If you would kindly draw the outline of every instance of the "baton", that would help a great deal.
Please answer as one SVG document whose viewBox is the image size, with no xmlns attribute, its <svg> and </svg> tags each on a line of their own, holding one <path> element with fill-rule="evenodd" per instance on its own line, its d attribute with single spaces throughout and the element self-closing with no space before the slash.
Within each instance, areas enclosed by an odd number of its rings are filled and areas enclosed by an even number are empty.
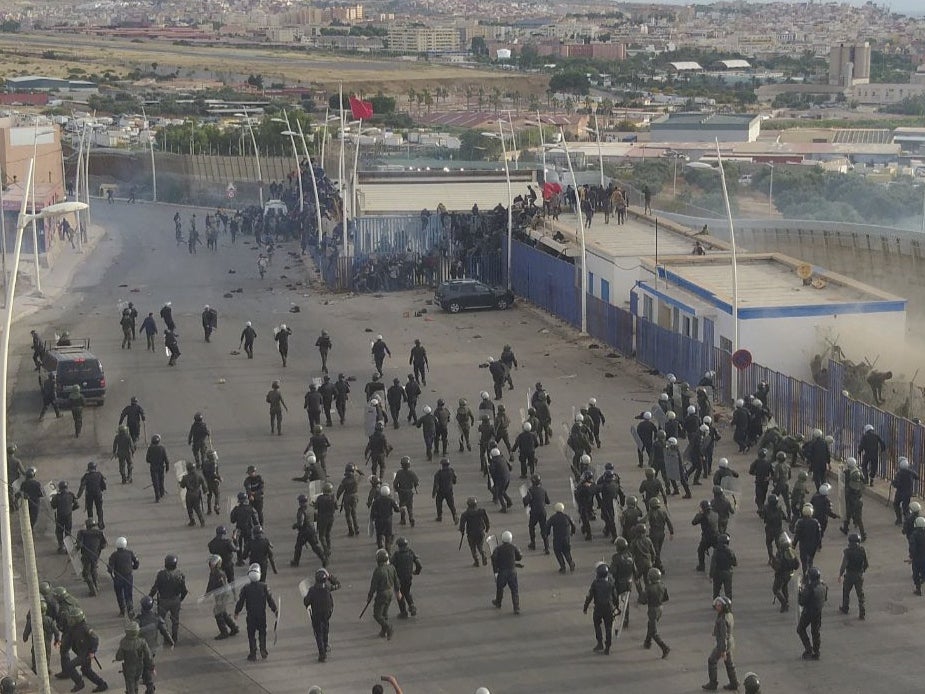
<svg viewBox="0 0 925 694">
<path fill-rule="evenodd" d="M 93 659 L 100 671 L 101 669 L 102 671 L 102 667 L 100 663 L 100 662 L 96 656 L 95 654 L 93 657 Z"/>
<path fill-rule="evenodd" d="M 146 431 L 146 422 L 143 418 L 142 422 L 143 426 L 143 430 L 145 441 L 148 441 L 148 439 Z"/>
<path fill-rule="evenodd" d="M 361 620 L 372 601 L 372 596 L 370 596 L 367 601 L 365 605 L 358 618 L 359 619 Z"/>
<path fill-rule="evenodd" d="M 461 549 L 463 542 L 464 537 L 465 537 L 464 533 L 461 533 L 460 541 L 459 544 L 458 551 L 461 551 Z"/>
</svg>

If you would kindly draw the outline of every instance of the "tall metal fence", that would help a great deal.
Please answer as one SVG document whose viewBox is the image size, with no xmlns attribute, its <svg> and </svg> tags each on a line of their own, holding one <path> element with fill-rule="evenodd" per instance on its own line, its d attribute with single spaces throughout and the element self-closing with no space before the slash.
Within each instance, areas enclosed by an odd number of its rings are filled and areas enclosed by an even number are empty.
<svg viewBox="0 0 925 694">
<path fill-rule="evenodd" d="M 411 251 L 417 253 L 426 253 L 433 249 L 447 249 L 449 229 L 445 228 L 441 215 L 435 214 L 428 217 L 417 215 L 376 216 L 358 217 L 354 220 L 356 227 L 354 234 L 354 242 L 357 255 L 361 256 L 377 253 L 390 253 Z"/>
<path fill-rule="evenodd" d="M 906 457 L 920 477 L 925 477 L 925 426 L 855 399 L 844 389 L 846 372 L 843 364 L 833 361 L 828 364 L 829 388 L 823 388 L 757 364 L 740 371 L 733 368 L 730 353 L 713 346 L 712 339 L 700 341 L 661 327 L 590 295 L 587 299 L 589 333 L 597 340 L 651 368 L 696 385 L 706 372 L 713 372 L 715 399 L 725 404 L 732 405 L 733 384 L 738 395 L 756 392 L 759 381 L 770 385 L 768 406 L 781 430 L 808 435 L 817 428 L 834 437 L 833 454 L 837 460 L 858 455 L 858 447 L 865 425 L 871 424 L 887 445 L 887 450 L 880 460 L 879 475 L 890 480 L 897 470 L 899 457 Z M 580 326 L 580 290 L 577 286 L 575 265 L 516 241 L 512 249 L 513 288 L 516 294 L 576 327 Z M 917 481 L 914 492 L 920 496 L 924 487 Z"/>
</svg>

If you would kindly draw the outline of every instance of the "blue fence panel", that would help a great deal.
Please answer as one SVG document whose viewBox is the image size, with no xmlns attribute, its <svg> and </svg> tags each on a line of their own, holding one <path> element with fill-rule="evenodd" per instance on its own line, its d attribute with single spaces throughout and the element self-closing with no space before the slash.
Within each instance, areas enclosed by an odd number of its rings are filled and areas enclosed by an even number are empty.
<svg viewBox="0 0 925 694">
<path fill-rule="evenodd" d="M 435 214 L 425 218 L 418 215 L 360 217 L 350 221 L 354 231 L 355 252 L 360 256 L 382 253 L 406 252 L 425 253 L 436 247 L 444 246 L 449 232 L 442 216 Z"/>
<path fill-rule="evenodd" d="M 575 266 L 529 246 L 514 240 L 512 248 L 512 287 L 515 294 L 531 302 L 576 327 L 581 325 L 580 306 L 580 294 L 575 281 Z M 505 251 L 502 247 L 502 257 Z"/>
<path fill-rule="evenodd" d="M 636 319 L 636 359 L 642 363 L 665 373 L 674 373 L 679 380 L 685 381 L 695 386 L 707 371 L 714 370 L 714 351 L 712 346 L 641 319 Z"/>
<path fill-rule="evenodd" d="M 627 311 L 608 302 L 588 294 L 587 299 L 588 321 L 588 333 L 594 338 L 615 349 L 625 356 L 633 356 L 633 322 L 632 315 Z"/>
</svg>

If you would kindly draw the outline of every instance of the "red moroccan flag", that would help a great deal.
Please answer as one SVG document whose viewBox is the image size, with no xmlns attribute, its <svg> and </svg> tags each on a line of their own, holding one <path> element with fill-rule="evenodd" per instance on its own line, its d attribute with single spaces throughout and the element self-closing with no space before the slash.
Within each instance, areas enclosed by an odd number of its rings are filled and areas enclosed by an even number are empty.
<svg viewBox="0 0 925 694">
<path fill-rule="evenodd" d="M 350 96 L 349 101 L 353 118 L 359 120 L 369 120 L 373 115 L 373 107 L 371 102 L 361 100 L 360 98 Z"/>
</svg>

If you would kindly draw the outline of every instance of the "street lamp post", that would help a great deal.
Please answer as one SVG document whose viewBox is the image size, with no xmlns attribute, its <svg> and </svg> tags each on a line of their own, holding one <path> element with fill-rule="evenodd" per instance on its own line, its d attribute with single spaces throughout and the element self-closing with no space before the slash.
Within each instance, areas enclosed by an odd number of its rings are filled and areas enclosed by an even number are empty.
<svg viewBox="0 0 925 694">
<path fill-rule="evenodd" d="M 260 155 L 255 136 L 254 136 L 252 120 L 245 107 L 243 110 L 244 121 L 250 135 L 254 152 L 255 161 L 258 180 L 259 199 L 261 208 L 264 206 L 262 174 L 260 164 Z"/>
<path fill-rule="evenodd" d="M 156 170 L 154 148 L 154 137 L 149 136 L 153 134 L 153 132 L 150 127 L 144 107 L 142 107 L 143 116 L 145 129 L 149 134 L 148 142 L 149 144 L 152 173 L 152 202 L 157 202 L 157 187 Z"/>
<path fill-rule="evenodd" d="M 284 110 L 284 119 L 274 118 L 274 122 L 285 124 L 287 129 L 279 134 L 289 137 L 296 166 L 297 179 L 299 190 L 299 208 L 300 216 L 304 209 L 304 194 L 302 186 L 301 166 L 299 161 L 298 150 L 294 139 L 297 133 L 290 128 L 288 116 Z"/>
<path fill-rule="evenodd" d="M 732 347 L 733 354 L 739 350 L 739 321 L 737 255 L 733 220 L 719 144 L 717 139 L 716 143 L 717 163 L 717 169 L 703 162 L 691 162 L 686 165 L 694 169 L 719 171 L 724 203 L 729 229 L 731 249 L 732 297 L 733 336 Z M 737 398 L 737 383 L 735 377 L 731 381 L 731 394 L 733 401 Z"/>
<path fill-rule="evenodd" d="M 598 152 L 600 172 L 600 182 L 601 188 L 605 188 L 603 162 L 601 138 L 596 111 L 593 116 L 594 120 L 594 128 L 584 128 L 586 131 L 594 134 L 596 138 Z"/>
<path fill-rule="evenodd" d="M 486 137 L 501 140 L 503 159 L 506 182 L 508 195 L 507 218 L 507 253 L 506 262 L 507 288 L 510 290 L 512 286 L 511 267 L 512 261 L 512 232 L 513 228 L 512 207 L 513 203 L 512 190 L 506 145 L 503 129 L 503 119 L 498 119 L 499 131 L 497 134 L 491 132 L 482 132 L 481 134 Z"/>
<path fill-rule="evenodd" d="M 774 172 L 775 167 L 773 163 L 765 163 L 770 169 L 769 197 L 768 204 L 768 210 L 769 218 L 773 213 L 773 194 Z"/>
<path fill-rule="evenodd" d="M 298 133 L 302 143 L 304 156 L 309 164 L 314 197 L 316 215 L 317 233 L 317 240 L 319 248 L 322 240 L 322 217 L 320 207 L 320 200 L 317 186 L 317 182 L 312 161 L 307 145 L 304 133 L 300 121 L 297 117 L 296 121 L 298 128 Z"/>
<path fill-rule="evenodd" d="M 581 266 L 581 278 L 580 282 L 581 292 L 581 334 L 587 334 L 587 304 L 588 282 L 587 261 L 585 231 L 584 221 L 578 194 L 578 186 L 564 132 L 560 125 L 560 140 L 565 154 L 575 196 L 577 221 L 578 228 L 576 232 L 580 244 Z"/>
</svg>

